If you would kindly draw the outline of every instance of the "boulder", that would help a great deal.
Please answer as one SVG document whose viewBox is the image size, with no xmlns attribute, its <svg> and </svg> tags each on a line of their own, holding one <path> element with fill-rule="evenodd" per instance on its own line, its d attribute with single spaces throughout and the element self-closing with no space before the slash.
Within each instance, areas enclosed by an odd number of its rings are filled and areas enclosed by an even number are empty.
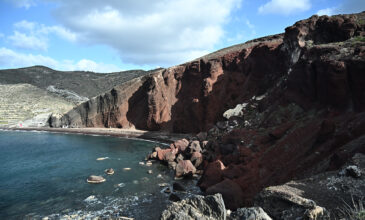
<svg viewBox="0 0 365 220">
<path fill-rule="evenodd" d="M 226 211 L 224 203 L 221 194 L 216 194 L 207 196 L 196 195 L 190 198 L 185 199 L 179 202 L 175 202 L 162 212 L 160 220 L 191 220 L 196 219 L 203 220 L 210 220 L 214 219 L 225 220 L 226 218 Z"/>
<path fill-rule="evenodd" d="M 183 160 L 179 161 L 176 167 L 175 174 L 176 177 L 188 176 L 192 176 L 196 172 L 196 168 L 194 166 L 191 162 L 190 160 Z"/>
<path fill-rule="evenodd" d="M 199 141 L 205 141 L 207 138 L 207 132 L 200 132 L 196 135 Z"/>
<path fill-rule="evenodd" d="M 168 163 L 168 167 L 171 169 L 175 170 L 177 165 L 178 164 L 174 161 L 169 161 Z"/>
<path fill-rule="evenodd" d="M 214 194 L 218 193 L 222 194 L 225 204 L 226 207 L 232 210 L 235 210 L 243 205 L 244 200 L 243 199 L 244 195 L 242 190 L 239 185 L 235 182 L 229 179 L 226 179 L 221 182 L 214 185 L 208 188 L 207 187 L 206 193 L 212 195 L 210 194 Z"/>
<path fill-rule="evenodd" d="M 220 182 L 223 180 L 223 171 L 225 168 L 224 164 L 219 160 L 218 160 L 208 164 L 203 174 L 203 175 L 199 181 L 198 185 L 202 190 L 206 190 L 207 188 Z"/>
<path fill-rule="evenodd" d="M 191 157 L 191 161 L 197 169 L 202 163 L 203 161 L 203 155 L 199 152 L 193 152 Z"/>
<path fill-rule="evenodd" d="M 114 173 L 115 172 L 113 168 L 108 168 L 110 169 L 107 169 L 106 168 L 105 173 L 109 175 L 113 175 Z"/>
<path fill-rule="evenodd" d="M 88 177 L 87 182 L 90 183 L 101 183 L 106 181 L 106 179 L 101 176 L 92 175 Z"/>
<path fill-rule="evenodd" d="M 329 214 L 326 209 L 322 207 L 317 205 L 316 202 L 310 199 L 302 197 L 296 188 L 291 187 L 289 183 L 289 185 L 278 186 L 268 187 L 263 190 L 256 198 L 255 205 L 259 205 L 265 209 L 269 215 L 276 219 L 307 219 L 311 220 L 322 219 L 329 219 Z"/>
<path fill-rule="evenodd" d="M 228 121 L 220 121 L 216 123 L 216 125 L 218 129 L 223 130 L 227 129 L 228 125 Z"/>
<path fill-rule="evenodd" d="M 166 149 L 158 149 L 156 150 L 158 159 L 162 161 L 174 161 L 176 156 L 177 150 L 178 149 L 173 149 L 170 148 Z"/>
<path fill-rule="evenodd" d="M 243 111 L 245 107 L 246 107 L 248 103 L 244 103 L 242 104 L 237 104 L 235 108 L 231 109 L 229 109 L 223 113 L 223 117 L 226 117 L 224 118 L 229 119 L 233 116 L 239 117 L 243 117 Z"/>
<path fill-rule="evenodd" d="M 349 165 L 351 166 L 347 166 L 345 169 L 345 172 L 347 176 L 350 176 L 356 178 L 360 178 L 361 176 L 361 170 L 359 169 L 360 168 L 354 165 Z"/>
<path fill-rule="evenodd" d="M 178 154 L 176 158 L 177 163 L 178 162 L 182 160 L 184 160 L 184 156 L 182 154 Z"/>
<path fill-rule="evenodd" d="M 173 190 L 176 191 L 183 191 L 183 192 L 187 190 L 179 183 L 178 182 L 174 182 L 172 188 L 173 186 Z"/>
<path fill-rule="evenodd" d="M 186 139 L 181 139 L 176 141 L 172 144 L 176 147 L 175 148 L 179 149 L 178 150 L 178 152 L 184 152 L 187 147 L 188 147 L 189 143 L 190 142 Z"/>
<path fill-rule="evenodd" d="M 230 214 L 227 219 L 230 220 L 271 220 L 273 219 L 269 216 L 267 214 L 261 207 L 253 207 L 249 208 L 240 208 Z"/>
<path fill-rule="evenodd" d="M 202 150 L 200 146 L 200 145 L 199 141 L 192 141 L 189 146 L 188 148 L 189 148 L 191 154 L 194 152 L 201 152 Z"/>
<path fill-rule="evenodd" d="M 169 200 L 175 202 L 181 201 L 181 198 L 177 195 L 173 193 L 172 192 L 169 196 Z"/>
</svg>

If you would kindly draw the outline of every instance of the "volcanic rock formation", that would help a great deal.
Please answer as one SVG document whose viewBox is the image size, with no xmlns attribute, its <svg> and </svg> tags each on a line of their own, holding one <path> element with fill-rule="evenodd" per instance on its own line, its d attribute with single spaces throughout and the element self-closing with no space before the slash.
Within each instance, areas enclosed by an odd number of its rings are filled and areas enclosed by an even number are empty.
<svg viewBox="0 0 365 220">
<path fill-rule="evenodd" d="M 199 155 L 195 155 L 190 167 L 194 165 L 203 167 L 204 173 L 198 185 L 209 194 L 221 193 L 228 208 L 235 209 L 244 205 L 252 205 L 253 199 L 264 187 L 281 184 L 294 179 L 304 178 L 327 171 L 339 169 L 356 153 L 365 153 L 364 141 L 365 129 L 365 12 L 357 14 L 331 16 L 313 16 L 285 29 L 285 33 L 258 39 L 239 45 L 224 49 L 191 62 L 158 71 L 127 82 L 75 108 L 59 120 L 52 121 L 52 126 L 69 125 L 79 127 L 107 127 L 136 128 L 146 130 L 163 130 L 172 132 L 191 133 L 206 131 L 208 135 L 201 133 L 196 140 L 202 148 L 197 152 L 202 154 L 205 160 L 195 164 Z M 179 159 L 179 153 L 191 149 L 192 141 L 181 140 L 168 150 L 160 149 L 159 159 L 175 163 L 192 159 L 190 154 Z M 209 141 L 204 140 L 206 135 Z"/>
</svg>

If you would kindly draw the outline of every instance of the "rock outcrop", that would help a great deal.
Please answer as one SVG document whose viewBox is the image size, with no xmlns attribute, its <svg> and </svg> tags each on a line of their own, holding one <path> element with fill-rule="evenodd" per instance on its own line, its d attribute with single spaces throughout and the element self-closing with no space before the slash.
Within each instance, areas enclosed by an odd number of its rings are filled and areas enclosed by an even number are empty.
<svg viewBox="0 0 365 220">
<path fill-rule="evenodd" d="M 179 202 L 175 202 L 166 209 L 162 214 L 160 220 L 203 220 L 218 219 L 225 220 L 226 218 L 226 211 L 222 197 L 219 193 L 215 195 L 207 196 L 206 197 L 198 195 L 186 199 Z"/>
<path fill-rule="evenodd" d="M 268 214 L 276 219 L 295 219 L 299 218 L 310 219 L 355 219 L 354 216 L 346 216 L 343 214 L 352 214 L 356 215 L 356 213 L 347 213 L 347 209 L 351 208 L 360 201 L 360 204 L 365 195 L 365 177 L 360 176 L 365 172 L 365 154 L 355 154 L 353 158 L 344 166 L 339 170 L 323 173 L 300 180 L 293 180 L 282 185 L 267 187 L 255 197 L 255 205 L 262 207 Z M 347 171 L 349 167 L 356 170 L 358 174 L 354 176 Z"/>
<path fill-rule="evenodd" d="M 253 207 L 249 208 L 240 208 L 230 214 L 227 218 L 229 220 L 271 220 L 273 219 L 269 216 L 267 214 L 261 207 Z"/>
</svg>

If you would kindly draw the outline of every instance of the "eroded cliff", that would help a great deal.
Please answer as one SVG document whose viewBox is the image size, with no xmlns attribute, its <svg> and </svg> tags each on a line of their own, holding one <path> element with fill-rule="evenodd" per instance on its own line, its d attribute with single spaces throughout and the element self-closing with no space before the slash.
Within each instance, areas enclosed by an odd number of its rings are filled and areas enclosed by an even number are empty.
<svg viewBox="0 0 365 220">
<path fill-rule="evenodd" d="M 365 12 L 357 14 L 331 16 L 314 16 L 296 23 L 286 29 L 285 33 L 258 39 L 239 45 L 224 49 L 191 62 L 165 69 L 128 82 L 77 107 L 57 121 L 56 126 L 68 125 L 80 127 L 133 127 L 145 130 L 164 130 L 172 132 L 193 133 L 208 131 L 208 136 L 199 141 L 202 148 L 198 153 L 203 153 L 204 161 L 195 168 L 205 170 L 198 185 L 209 194 L 221 193 L 228 207 L 233 209 L 252 203 L 254 196 L 266 186 L 281 184 L 293 179 L 302 178 L 330 170 L 340 169 L 355 153 L 365 153 L 364 141 L 365 125 Z M 170 162 L 177 161 L 178 153 L 184 153 L 176 142 L 170 149 L 161 151 L 161 159 L 166 153 Z M 188 154 L 184 160 L 192 160 L 193 155 Z"/>
</svg>

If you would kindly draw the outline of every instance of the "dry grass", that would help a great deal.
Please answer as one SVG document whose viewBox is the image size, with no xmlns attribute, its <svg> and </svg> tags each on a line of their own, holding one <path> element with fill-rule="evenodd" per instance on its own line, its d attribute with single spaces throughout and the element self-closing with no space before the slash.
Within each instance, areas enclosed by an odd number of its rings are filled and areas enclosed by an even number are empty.
<svg viewBox="0 0 365 220">
<path fill-rule="evenodd" d="M 364 198 L 362 198 L 356 201 L 355 200 L 352 196 L 352 203 L 351 205 L 345 202 L 344 203 L 344 207 L 340 209 L 340 211 L 343 216 L 342 216 L 343 218 L 341 219 L 358 220 L 365 220 L 365 208 L 364 210 L 365 205 L 364 202 L 365 204 Z"/>
</svg>

